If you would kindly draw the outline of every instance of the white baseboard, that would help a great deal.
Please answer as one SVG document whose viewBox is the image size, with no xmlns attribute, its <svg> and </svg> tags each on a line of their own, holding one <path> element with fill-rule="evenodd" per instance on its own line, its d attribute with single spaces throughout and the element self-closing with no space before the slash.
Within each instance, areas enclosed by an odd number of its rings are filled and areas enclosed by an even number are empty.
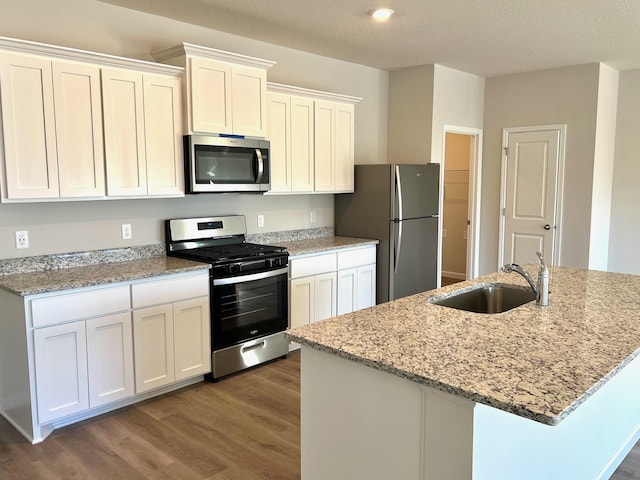
<svg viewBox="0 0 640 480">
<path fill-rule="evenodd" d="M 466 274 L 462 273 L 446 271 L 442 270 L 442 276 L 445 277 L 461 280 L 465 280 L 466 278 Z"/>
</svg>

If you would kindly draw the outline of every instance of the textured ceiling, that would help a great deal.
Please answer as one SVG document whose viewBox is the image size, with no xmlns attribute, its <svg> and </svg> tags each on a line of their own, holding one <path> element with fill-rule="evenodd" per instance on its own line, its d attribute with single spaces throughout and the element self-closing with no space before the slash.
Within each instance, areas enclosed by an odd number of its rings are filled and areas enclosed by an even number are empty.
<svg viewBox="0 0 640 480">
<path fill-rule="evenodd" d="M 583 63 L 604 62 L 620 70 L 640 68 L 640 0 L 308 0 L 100 0 L 105 2 L 186 22 L 245 37 L 387 70 L 434 63 L 486 77 Z M 377 6 L 387 6 L 397 11 L 387 24 L 376 23 L 366 13 Z"/>
</svg>

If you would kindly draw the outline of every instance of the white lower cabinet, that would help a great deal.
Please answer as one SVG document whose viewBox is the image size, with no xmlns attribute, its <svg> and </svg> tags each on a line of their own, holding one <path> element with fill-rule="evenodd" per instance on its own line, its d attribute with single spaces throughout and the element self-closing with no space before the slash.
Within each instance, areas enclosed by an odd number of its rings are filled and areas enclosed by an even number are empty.
<svg viewBox="0 0 640 480">
<path fill-rule="evenodd" d="M 337 285 L 335 272 L 330 272 L 322 274 L 293 279 L 290 282 L 290 320 L 291 327 L 295 327 L 309 324 L 321 320 L 335 316 L 336 312 L 336 300 Z"/>
<path fill-rule="evenodd" d="M 209 292 L 209 271 L 203 270 L 197 272 L 107 286 L 75 289 L 55 294 L 44 294 L 27 297 L 22 305 L 28 327 L 33 336 L 33 369 L 30 374 L 35 390 L 30 403 L 34 420 L 26 430 L 33 429 L 33 438 L 38 442 L 48 429 L 47 424 L 65 424 L 92 416 L 116 405 L 133 403 L 141 392 L 148 398 L 157 388 L 160 393 L 173 389 L 172 385 L 211 372 Z"/>
<path fill-rule="evenodd" d="M 85 321 L 76 322 L 39 329 L 34 332 L 35 370 L 35 377 L 37 393 L 37 407 L 39 423 L 45 423 L 89 408 L 88 393 L 87 360 L 87 349 Z"/>
<path fill-rule="evenodd" d="M 210 333 L 208 297 L 201 297 L 196 299 L 137 310 L 133 311 L 136 384 L 136 393 L 142 393 L 181 380 L 210 372 Z"/>
<path fill-rule="evenodd" d="M 34 343 L 38 417 L 39 423 L 45 423 L 75 413 L 128 397 L 134 394 L 133 375 L 133 353 L 131 339 L 131 314 L 127 312 L 88 320 L 41 328 L 34 331 Z"/>
<path fill-rule="evenodd" d="M 211 372 L 210 316 L 209 311 L 209 296 L 174 303 L 173 307 L 174 319 L 174 368 L 176 381 Z"/>
<path fill-rule="evenodd" d="M 208 275 L 200 277 L 184 277 L 178 280 L 164 280 L 145 282 L 133 285 L 133 321 L 135 361 L 136 393 L 141 393 L 185 379 L 211 372 L 210 323 L 208 288 Z M 186 300 L 179 299 L 195 295 L 201 296 Z"/>
<path fill-rule="evenodd" d="M 171 304 L 137 310 L 133 312 L 134 329 L 135 333 L 134 340 L 136 384 L 136 392 L 143 392 L 166 385 L 174 381 L 173 316 L 173 309 Z"/>
<path fill-rule="evenodd" d="M 376 265 L 376 246 L 367 247 L 307 256 L 290 260 L 290 324 L 292 328 L 375 305 L 376 283 L 375 279 Z"/>
<path fill-rule="evenodd" d="M 134 392 L 134 375 L 132 341 L 132 324 L 130 311 L 86 321 L 87 354 L 89 398 L 89 407 L 93 408 L 132 396 Z"/>
</svg>

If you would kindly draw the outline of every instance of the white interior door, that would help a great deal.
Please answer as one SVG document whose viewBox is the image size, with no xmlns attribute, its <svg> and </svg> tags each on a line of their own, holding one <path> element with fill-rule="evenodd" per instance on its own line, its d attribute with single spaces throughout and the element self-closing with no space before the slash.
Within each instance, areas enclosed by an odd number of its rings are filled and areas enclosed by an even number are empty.
<svg viewBox="0 0 640 480">
<path fill-rule="evenodd" d="M 558 263 L 557 238 L 561 194 L 559 181 L 563 157 L 564 130 L 562 126 L 504 129 L 504 140 L 505 154 L 503 158 L 502 187 L 502 213 L 499 260 L 500 265 L 507 263 L 537 263 L 536 251 L 541 251 L 548 263 Z"/>
</svg>

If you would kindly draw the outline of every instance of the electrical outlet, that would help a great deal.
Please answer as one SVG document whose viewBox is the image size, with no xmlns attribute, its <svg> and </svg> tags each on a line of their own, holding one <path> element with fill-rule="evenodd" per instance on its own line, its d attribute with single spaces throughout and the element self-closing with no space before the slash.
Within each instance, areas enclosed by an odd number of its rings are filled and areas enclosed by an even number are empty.
<svg viewBox="0 0 640 480">
<path fill-rule="evenodd" d="M 15 232 L 15 236 L 16 248 L 19 249 L 24 249 L 29 248 L 29 246 L 28 231 L 17 231 Z"/>
<path fill-rule="evenodd" d="M 442 237 L 445 238 L 447 237 L 447 229 L 443 229 L 442 232 Z"/>
<path fill-rule="evenodd" d="M 259 228 L 263 228 L 264 226 L 264 215 L 262 214 L 258 214 L 257 217 L 257 225 Z"/>
<path fill-rule="evenodd" d="M 315 223 L 316 221 L 316 214 L 315 210 L 312 210 L 310 213 L 310 223 Z"/>
<path fill-rule="evenodd" d="M 131 224 L 122 224 L 121 228 L 122 234 L 122 239 L 127 240 L 132 238 L 132 231 Z"/>
</svg>

